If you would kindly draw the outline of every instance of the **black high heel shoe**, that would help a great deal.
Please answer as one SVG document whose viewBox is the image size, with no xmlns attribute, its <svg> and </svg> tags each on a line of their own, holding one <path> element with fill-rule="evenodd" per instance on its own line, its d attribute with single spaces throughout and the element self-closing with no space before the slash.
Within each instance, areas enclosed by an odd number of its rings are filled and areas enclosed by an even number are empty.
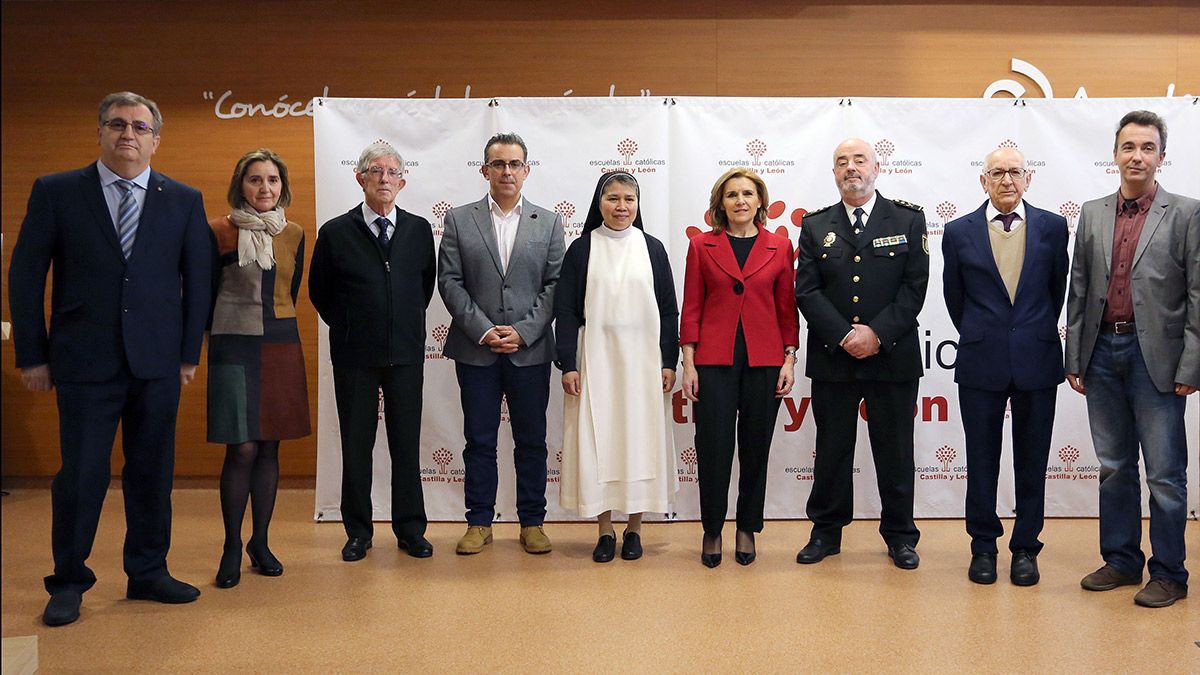
<svg viewBox="0 0 1200 675">
<path fill-rule="evenodd" d="M 221 557 L 215 583 L 218 588 L 226 589 L 236 586 L 240 581 L 240 569 L 242 560 L 240 544 L 235 547 L 226 546 Z"/>
<path fill-rule="evenodd" d="M 246 551 L 249 557 L 251 563 L 251 567 L 257 570 L 261 575 L 271 577 L 281 576 L 283 573 L 283 567 L 280 561 L 274 556 L 266 545 L 259 546 L 255 541 L 251 540 L 246 547 Z"/>
<path fill-rule="evenodd" d="M 710 537 L 706 534 L 703 539 L 702 546 L 701 561 L 707 568 L 714 568 L 720 565 L 722 556 L 720 549 L 720 534 L 715 537 Z M 718 549 L 717 553 L 704 553 L 703 551 L 709 543 L 715 541 Z"/>
<path fill-rule="evenodd" d="M 754 533 L 750 532 L 739 532 L 739 534 L 745 534 L 749 536 L 752 549 L 748 551 L 735 550 L 735 559 L 737 563 L 744 566 L 752 564 L 756 558 L 756 551 L 754 548 Z"/>
</svg>

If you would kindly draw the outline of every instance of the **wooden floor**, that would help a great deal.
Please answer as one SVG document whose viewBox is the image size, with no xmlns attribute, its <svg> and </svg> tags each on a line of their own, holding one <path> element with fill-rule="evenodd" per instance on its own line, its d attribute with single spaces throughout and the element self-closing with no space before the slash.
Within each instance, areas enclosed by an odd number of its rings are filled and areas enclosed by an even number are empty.
<svg viewBox="0 0 1200 675">
<path fill-rule="evenodd" d="M 41 672 L 686 672 L 1099 672 L 1200 673 L 1200 596 L 1154 611 L 1133 605 L 1134 587 L 1096 594 L 1079 589 L 1078 579 L 1100 565 L 1095 520 L 1053 520 L 1047 523 L 1039 586 L 1018 589 L 1006 581 L 1008 554 L 1001 554 L 1001 581 L 987 588 L 967 581 L 968 543 L 961 520 L 922 521 L 921 569 L 909 573 L 891 566 L 872 521 L 856 523 L 845 532 L 841 554 L 815 566 L 798 566 L 793 557 L 810 529 L 804 521 L 769 522 L 758 540 L 759 560 L 745 569 L 732 561 L 733 526 L 727 525 L 725 563 L 711 571 L 698 563 L 699 523 L 646 524 L 644 559 L 596 565 L 589 560 L 596 533 L 593 524 L 550 524 L 554 553 L 534 557 L 519 550 L 516 525 L 497 525 L 495 543 L 478 556 L 456 557 L 452 551 L 463 524 L 431 524 L 434 558 L 414 560 L 396 549 L 387 524 L 377 526 L 375 547 L 365 561 L 344 564 L 338 554 L 345 537 L 340 524 L 312 522 L 312 490 L 282 490 L 272 533 L 273 549 L 287 567 L 281 578 L 264 578 L 245 569 L 240 586 L 224 591 L 212 585 L 222 539 L 216 490 L 176 490 L 171 571 L 202 589 L 198 602 L 180 607 L 126 600 L 120 548 L 124 530 L 120 491 L 111 491 L 91 562 L 100 582 L 86 595 L 80 622 L 51 630 L 38 620 L 46 599 L 41 577 L 49 571 L 50 494 L 44 490 L 18 490 L 2 499 L 2 635 L 38 635 Z M 1187 523 L 1188 551 L 1193 573 L 1200 573 L 1200 523 Z"/>
</svg>

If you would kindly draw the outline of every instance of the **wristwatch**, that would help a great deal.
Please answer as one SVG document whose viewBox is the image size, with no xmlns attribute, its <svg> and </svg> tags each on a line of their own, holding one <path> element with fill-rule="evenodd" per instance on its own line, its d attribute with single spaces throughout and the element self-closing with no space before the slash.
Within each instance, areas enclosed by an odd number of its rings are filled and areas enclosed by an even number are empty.
<svg viewBox="0 0 1200 675">
<path fill-rule="evenodd" d="M 796 347 L 789 346 L 784 349 L 785 357 L 790 356 L 794 357 L 796 354 Z"/>
</svg>

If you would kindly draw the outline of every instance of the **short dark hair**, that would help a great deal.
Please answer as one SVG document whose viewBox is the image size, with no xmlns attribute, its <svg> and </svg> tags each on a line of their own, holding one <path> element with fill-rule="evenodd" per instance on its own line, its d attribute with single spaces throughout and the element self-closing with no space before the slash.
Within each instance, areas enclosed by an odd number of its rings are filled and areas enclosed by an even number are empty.
<svg viewBox="0 0 1200 675">
<path fill-rule="evenodd" d="M 99 124 L 103 125 L 107 120 L 107 113 L 112 106 L 132 107 L 143 105 L 149 109 L 153 120 L 153 132 L 155 136 L 159 135 L 163 124 L 163 120 L 160 110 L 155 102 L 147 98 L 132 92 L 124 91 L 109 94 L 102 99 L 99 106 Z"/>
<path fill-rule="evenodd" d="M 242 183 L 251 164 L 261 161 L 273 163 L 279 171 L 281 186 L 280 194 L 277 206 L 282 207 L 289 207 L 292 197 L 287 167 L 283 160 L 273 151 L 267 148 L 259 148 L 244 155 L 237 161 L 231 180 L 227 196 L 227 200 L 231 207 L 237 209 L 246 206 L 246 201 L 242 189 Z"/>
<path fill-rule="evenodd" d="M 1158 131 L 1160 138 L 1159 151 L 1160 155 L 1165 152 L 1167 144 L 1167 127 L 1164 119 L 1156 113 L 1146 110 L 1134 110 L 1123 116 L 1118 126 L 1114 139 L 1114 154 L 1117 150 L 1120 132 L 1126 126 L 1130 124 L 1155 127 Z"/>
<path fill-rule="evenodd" d="M 528 152 L 526 144 L 519 134 L 512 132 L 501 132 L 492 136 L 485 145 L 483 158 L 485 163 L 488 161 L 488 152 L 493 145 L 501 144 L 510 145 L 517 145 L 521 147 L 523 154 L 523 161 L 528 160 Z"/>
</svg>

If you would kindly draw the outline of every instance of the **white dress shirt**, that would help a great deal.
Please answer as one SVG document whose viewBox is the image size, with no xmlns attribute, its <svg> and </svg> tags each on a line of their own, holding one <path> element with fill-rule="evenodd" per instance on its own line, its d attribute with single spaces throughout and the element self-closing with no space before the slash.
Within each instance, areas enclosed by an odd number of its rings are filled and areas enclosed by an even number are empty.
<svg viewBox="0 0 1200 675">
<path fill-rule="evenodd" d="M 516 206 L 509 213 L 505 214 L 489 192 L 487 199 L 491 218 L 495 233 L 499 253 L 502 273 L 506 273 L 514 244 L 522 212 L 523 202 L 522 196 L 518 195 Z"/>
<path fill-rule="evenodd" d="M 377 218 L 382 217 L 387 218 L 389 223 L 387 235 L 390 242 L 394 234 L 397 220 L 397 210 L 395 205 L 387 215 L 377 213 L 364 201 L 361 206 L 363 218 L 372 234 L 378 239 L 379 233 L 379 229 L 375 222 Z"/>
<path fill-rule="evenodd" d="M 988 226 L 999 231 L 1003 231 L 1003 224 L 994 219 L 1001 213 L 989 199 L 986 208 L 986 217 Z M 1015 231 L 1025 222 L 1026 218 L 1023 200 L 1017 204 L 1013 212 L 1017 214 L 1010 227 L 1010 232 Z"/>
</svg>

